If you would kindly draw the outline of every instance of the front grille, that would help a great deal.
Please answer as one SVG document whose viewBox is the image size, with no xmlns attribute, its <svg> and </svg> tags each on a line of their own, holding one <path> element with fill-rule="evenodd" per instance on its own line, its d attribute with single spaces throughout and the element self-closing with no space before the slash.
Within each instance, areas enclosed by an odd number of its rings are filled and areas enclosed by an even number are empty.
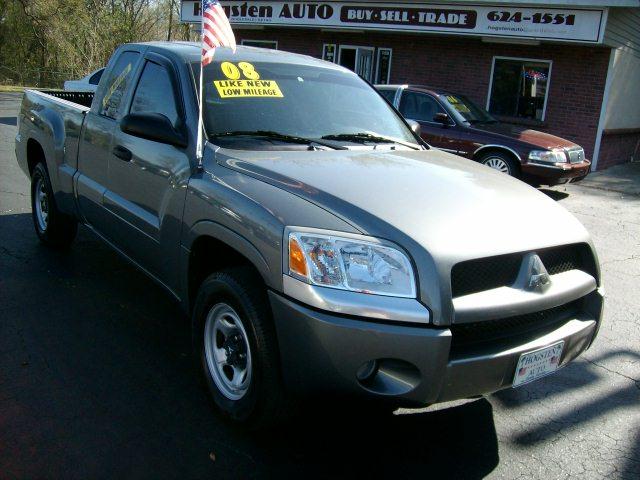
<svg viewBox="0 0 640 480">
<path fill-rule="evenodd" d="M 461 324 L 455 324 L 450 327 L 452 334 L 452 354 L 459 356 L 460 354 L 489 345 L 494 349 L 500 344 L 521 344 L 530 341 L 558 328 L 573 316 L 580 312 L 583 300 L 580 299 L 570 303 L 543 311 L 496 320 L 492 320 Z"/>
<path fill-rule="evenodd" d="M 570 163 L 580 163 L 584 161 L 585 159 L 584 149 L 576 149 L 576 150 L 572 150 L 568 152 L 569 159 Z"/>
<path fill-rule="evenodd" d="M 491 289 L 512 284 L 516 278 L 522 262 L 522 253 L 517 253 L 467 261 L 457 264 L 453 267 L 451 276 L 452 294 L 454 298 L 456 297 Z"/>
<path fill-rule="evenodd" d="M 517 253 L 471 260 L 454 265 L 451 274 L 452 297 L 457 297 L 514 284 L 524 256 L 527 252 Z M 596 277 L 595 261 L 588 245 L 584 244 L 573 244 L 564 246 L 535 250 L 550 275 L 556 274 L 575 269 L 582 270 Z"/>
</svg>

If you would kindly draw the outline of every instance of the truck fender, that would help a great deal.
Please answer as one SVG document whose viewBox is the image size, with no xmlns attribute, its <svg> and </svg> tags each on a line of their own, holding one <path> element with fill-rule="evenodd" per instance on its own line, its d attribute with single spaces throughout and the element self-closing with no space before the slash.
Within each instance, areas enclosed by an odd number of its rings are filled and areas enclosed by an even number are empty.
<svg viewBox="0 0 640 480">
<path fill-rule="evenodd" d="M 68 165 L 66 147 L 67 141 L 64 120 L 60 114 L 48 108 L 38 111 L 32 109 L 26 112 L 32 125 L 29 134 L 29 140 L 36 141 L 44 152 L 44 158 L 49 175 L 57 206 L 63 212 L 71 215 L 76 213 L 73 198 L 72 178 L 76 170 L 75 165 Z M 78 152 L 67 152 L 73 157 Z"/>
<path fill-rule="evenodd" d="M 54 191 L 58 190 L 57 186 L 58 180 L 57 167 L 62 163 L 65 139 L 65 135 L 64 124 L 60 115 L 48 109 L 45 109 L 40 111 L 30 110 L 28 114 L 34 127 L 31 131 L 30 138 L 38 142 L 45 153 L 45 159 Z"/>
<path fill-rule="evenodd" d="M 204 237 L 208 237 L 221 242 L 244 257 L 256 268 L 266 285 L 271 288 L 279 288 L 274 279 L 274 275 L 281 277 L 280 272 L 272 272 L 266 260 L 259 250 L 247 239 L 226 227 L 218 223 L 207 220 L 196 222 L 183 237 L 181 261 L 182 281 L 181 289 L 183 293 L 181 297 L 188 302 L 189 296 L 189 263 L 192 247 L 197 239 Z"/>
</svg>

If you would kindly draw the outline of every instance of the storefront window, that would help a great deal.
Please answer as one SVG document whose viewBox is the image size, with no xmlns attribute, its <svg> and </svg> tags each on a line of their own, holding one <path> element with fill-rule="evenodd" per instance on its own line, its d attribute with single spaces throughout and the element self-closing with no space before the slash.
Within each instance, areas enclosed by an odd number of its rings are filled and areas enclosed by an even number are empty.
<svg viewBox="0 0 640 480">
<path fill-rule="evenodd" d="M 278 46 L 277 41 L 259 40 L 242 40 L 242 45 L 245 46 L 264 48 L 277 50 Z"/>
<path fill-rule="evenodd" d="M 552 62 L 548 61 L 502 58 L 495 57 L 494 62 L 488 109 L 491 114 L 531 119 L 540 121 L 544 120 L 547 95 Z"/>
</svg>

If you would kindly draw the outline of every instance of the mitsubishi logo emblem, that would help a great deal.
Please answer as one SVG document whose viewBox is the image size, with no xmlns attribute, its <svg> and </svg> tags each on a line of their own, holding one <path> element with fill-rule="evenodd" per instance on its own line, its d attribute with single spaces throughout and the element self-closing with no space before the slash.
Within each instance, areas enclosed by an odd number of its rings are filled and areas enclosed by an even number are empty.
<svg viewBox="0 0 640 480">
<path fill-rule="evenodd" d="M 525 255 L 518 279 L 520 284 L 527 290 L 542 293 L 548 289 L 551 284 L 551 278 L 540 258 L 536 253 L 530 253 Z"/>
</svg>

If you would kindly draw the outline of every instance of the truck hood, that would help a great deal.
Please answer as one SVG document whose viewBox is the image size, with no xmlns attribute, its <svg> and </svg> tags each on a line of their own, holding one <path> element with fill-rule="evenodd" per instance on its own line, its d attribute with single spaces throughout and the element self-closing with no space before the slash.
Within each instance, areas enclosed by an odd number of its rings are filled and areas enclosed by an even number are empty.
<svg viewBox="0 0 640 480">
<path fill-rule="evenodd" d="M 389 151 L 315 151 L 263 152 L 220 149 L 216 155 L 217 162 L 287 190 L 335 214 L 365 234 L 384 238 L 398 243 L 410 251 L 423 248 L 445 268 L 464 260 L 588 240 L 588 235 L 580 223 L 566 210 L 544 194 L 520 181 L 469 160 L 436 150 L 420 151 L 401 150 Z"/>
<path fill-rule="evenodd" d="M 498 123 L 494 124 L 476 124 L 471 127 L 472 130 L 477 130 L 485 134 L 490 133 L 497 139 L 506 138 L 519 141 L 532 147 L 538 147 L 544 149 L 551 149 L 558 148 L 571 149 L 579 146 L 573 142 L 544 132 L 503 123 Z"/>
</svg>

